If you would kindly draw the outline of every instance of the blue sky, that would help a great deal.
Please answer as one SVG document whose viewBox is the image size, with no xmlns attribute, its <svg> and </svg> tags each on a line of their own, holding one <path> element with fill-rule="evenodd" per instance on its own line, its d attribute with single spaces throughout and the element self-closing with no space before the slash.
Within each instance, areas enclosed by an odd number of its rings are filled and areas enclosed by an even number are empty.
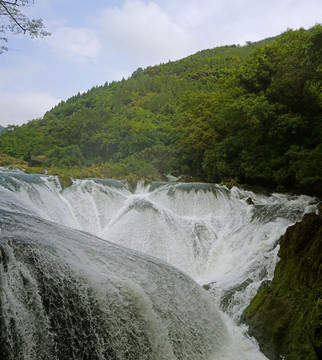
<svg viewBox="0 0 322 360">
<path fill-rule="evenodd" d="M 42 18 L 47 30 L 52 33 L 51 37 L 31 39 L 25 35 L 9 36 L 9 51 L 0 56 L 0 125 L 5 126 L 9 124 L 19 125 L 32 119 L 40 117 L 60 101 L 98 85 L 128 77 L 136 68 L 177 60 L 200 50 L 228 44 L 237 44 L 244 45 L 246 41 L 255 41 L 279 34 L 288 29 L 308 28 L 322 22 L 322 6 L 320 0 L 152 0 L 93 0 L 89 1 L 71 0 L 35 0 L 34 4 L 24 10 L 30 18 Z"/>
</svg>

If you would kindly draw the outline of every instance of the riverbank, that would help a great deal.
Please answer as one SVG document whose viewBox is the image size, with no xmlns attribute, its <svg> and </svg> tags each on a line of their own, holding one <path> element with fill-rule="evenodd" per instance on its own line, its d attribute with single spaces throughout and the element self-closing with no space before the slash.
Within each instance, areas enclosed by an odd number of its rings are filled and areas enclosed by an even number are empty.
<svg viewBox="0 0 322 360">
<path fill-rule="evenodd" d="M 290 226 L 280 240 L 280 249 L 278 255 L 281 259 L 276 267 L 272 283 L 259 291 L 245 311 L 241 320 L 249 326 L 249 334 L 257 339 L 261 350 L 270 360 L 278 360 L 282 358 L 288 360 L 316 360 L 322 358 L 322 302 L 321 298 L 322 242 L 322 220 L 321 215 L 311 213 L 304 216 L 302 221 Z"/>
</svg>

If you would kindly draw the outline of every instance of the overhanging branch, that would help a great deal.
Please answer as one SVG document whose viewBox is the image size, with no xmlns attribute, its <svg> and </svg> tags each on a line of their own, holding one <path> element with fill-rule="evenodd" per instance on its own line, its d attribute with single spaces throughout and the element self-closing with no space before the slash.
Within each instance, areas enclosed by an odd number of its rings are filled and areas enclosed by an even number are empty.
<svg viewBox="0 0 322 360">
<path fill-rule="evenodd" d="M 20 6 L 21 5 L 17 4 L 17 0 L 14 2 L 4 1 L 0 1 L 0 4 L 4 4 L 3 3 L 10 5 L 16 6 Z"/>
<path fill-rule="evenodd" d="M 4 8 L 7 14 L 14 22 L 23 32 L 24 33 L 26 33 L 27 29 L 22 26 L 17 20 L 8 8 L 4 3 L 13 5 L 14 6 L 19 6 L 19 5 L 15 3 L 17 2 L 13 3 L 12 3 L 4 1 L 0 1 L 0 5 Z"/>
</svg>

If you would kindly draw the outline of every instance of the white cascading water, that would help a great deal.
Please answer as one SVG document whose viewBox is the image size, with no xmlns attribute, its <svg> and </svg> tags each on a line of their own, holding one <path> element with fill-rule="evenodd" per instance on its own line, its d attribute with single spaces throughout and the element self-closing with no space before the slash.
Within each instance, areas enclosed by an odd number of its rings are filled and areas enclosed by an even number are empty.
<svg viewBox="0 0 322 360">
<path fill-rule="evenodd" d="M 57 177 L 34 175 L 0 170 L 0 241 L 1 291 L 0 326 L 8 335 L 0 339 L 0 358 L 17 359 L 50 359 L 140 359 L 224 360 L 265 359 L 258 349 L 256 342 L 245 335 L 246 328 L 237 325 L 243 311 L 264 281 L 272 279 L 277 260 L 278 240 L 288 226 L 301 219 L 305 212 L 317 210 L 312 197 L 278 194 L 266 195 L 236 188 L 229 190 L 223 186 L 208 184 L 158 183 L 140 184 L 132 193 L 125 182 L 110 180 L 75 180 L 72 186 L 62 190 Z M 208 292 L 196 283 L 207 284 Z"/>
</svg>

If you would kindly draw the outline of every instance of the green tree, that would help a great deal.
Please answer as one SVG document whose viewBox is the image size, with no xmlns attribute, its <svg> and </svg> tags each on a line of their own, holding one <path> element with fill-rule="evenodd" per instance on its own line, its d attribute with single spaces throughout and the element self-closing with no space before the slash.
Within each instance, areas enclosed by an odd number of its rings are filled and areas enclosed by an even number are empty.
<svg viewBox="0 0 322 360">
<path fill-rule="evenodd" d="M 47 159 L 44 166 L 58 166 L 63 167 L 80 166 L 84 160 L 83 155 L 81 151 L 77 145 L 70 145 L 66 147 L 60 147 L 56 146 L 50 150 L 46 153 Z"/>
<path fill-rule="evenodd" d="M 59 166 L 96 165 L 109 169 L 109 176 L 125 177 L 130 174 L 154 179 L 164 172 L 182 172 L 204 181 L 217 182 L 235 180 L 255 184 L 322 194 L 320 167 L 322 160 L 321 146 L 322 138 L 321 106 L 322 102 L 322 30 L 320 24 L 309 29 L 289 30 L 277 37 L 244 46 L 224 46 L 199 52 L 181 60 L 137 70 L 129 79 L 94 87 L 85 93 L 76 95 L 58 105 L 46 114 L 43 119 L 34 120 L 20 127 L 7 127 L 0 135 L 0 152 L 23 158 L 28 161 L 33 157 L 48 156 L 48 166 L 55 164 Z"/>
</svg>

